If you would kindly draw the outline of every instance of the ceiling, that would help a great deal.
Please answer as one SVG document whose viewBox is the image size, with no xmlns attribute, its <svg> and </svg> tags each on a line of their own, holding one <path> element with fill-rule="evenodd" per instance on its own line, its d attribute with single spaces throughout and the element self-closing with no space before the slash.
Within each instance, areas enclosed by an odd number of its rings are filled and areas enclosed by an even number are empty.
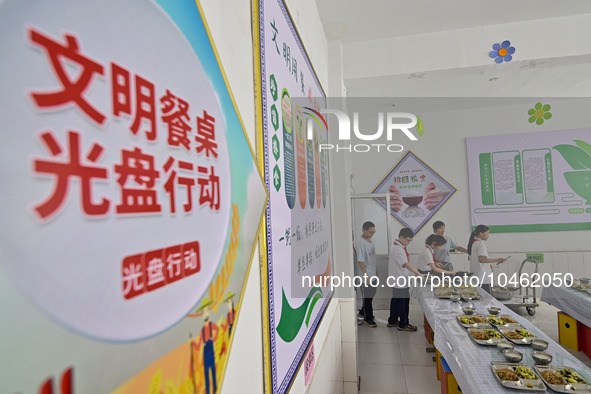
<svg viewBox="0 0 591 394">
<path fill-rule="evenodd" d="M 581 41 L 580 28 L 586 29 L 585 40 L 591 37 L 591 1 L 585 0 L 496 0 L 418 0 L 315 0 L 328 43 L 340 43 L 343 66 L 343 82 L 349 97 L 426 96 L 591 96 L 591 47 Z M 521 35 L 518 48 L 511 63 L 496 64 L 488 55 L 493 42 L 488 37 L 492 31 L 502 40 Z M 397 60 L 389 55 L 397 50 L 406 51 L 418 42 L 428 58 L 422 64 L 418 54 L 416 62 L 410 62 L 397 69 Z M 442 50 L 436 46 L 446 45 L 449 36 L 453 38 L 449 53 L 458 60 L 426 67 L 430 53 Z M 535 42 L 535 34 L 546 35 L 544 40 L 552 42 L 546 47 Z M 392 67 L 378 69 L 372 62 L 390 62 Z M 569 32 L 569 26 L 579 23 L 579 30 Z M 549 40 L 546 27 L 556 28 Z M 473 36 L 481 35 L 486 42 L 478 42 Z M 533 27 L 540 30 L 534 33 L 525 31 Z M 372 57 L 366 63 L 364 57 Z"/>
</svg>

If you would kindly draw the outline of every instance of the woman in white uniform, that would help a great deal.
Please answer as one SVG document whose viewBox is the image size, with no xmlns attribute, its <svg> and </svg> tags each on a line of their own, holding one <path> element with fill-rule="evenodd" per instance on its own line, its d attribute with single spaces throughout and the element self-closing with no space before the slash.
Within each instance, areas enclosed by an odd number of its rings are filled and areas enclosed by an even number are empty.
<svg viewBox="0 0 591 394">
<path fill-rule="evenodd" d="M 432 272 L 443 273 L 447 275 L 454 275 L 457 273 L 454 271 L 450 271 L 440 268 L 435 264 L 434 257 L 435 251 L 439 250 L 447 241 L 443 236 L 435 234 L 431 234 L 425 241 L 425 247 L 419 255 L 418 260 L 418 269 L 421 274 L 432 273 Z"/>
<path fill-rule="evenodd" d="M 467 250 L 469 255 L 470 269 L 474 275 L 478 277 L 481 282 L 481 287 L 490 294 L 491 292 L 491 284 L 492 270 L 490 264 L 497 263 L 502 263 L 506 261 L 504 258 L 490 259 L 484 242 L 489 239 L 489 228 L 484 225 L 478 225 L 472 233 L 467 246 Z"/>
</svg>

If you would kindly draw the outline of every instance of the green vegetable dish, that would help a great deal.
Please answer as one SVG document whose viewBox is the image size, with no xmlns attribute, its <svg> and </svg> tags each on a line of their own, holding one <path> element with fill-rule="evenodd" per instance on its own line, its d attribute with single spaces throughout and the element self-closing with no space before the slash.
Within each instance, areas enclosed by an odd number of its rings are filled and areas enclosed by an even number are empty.
<svg viewBox="0 0 591 394">
<path fill-rule="evenodd" d="M 524 337 L 534 337 L 534 335 L 528 331 L 524 329 L 516 329 L 515 331 L 519 334 L 523 336 Z"/>
<path fill-rule="evenodd" d="M 567 368 L 563 368 L 557 370 L 558 373 L 563 376 L 568 383 L 579 383 L 586 384 L 585 380 L 580 377 L 573 371 Z"/>
<path fill-rule="evenodd" d="M 520 378 L 525 379 L 538 379 L 537 375 L 529 368 L 524 366 L 518 366 L 515 370 L 515 372 Z"/>
<path fill-rule="evenodd" d="M 473 320 L 465 316 L 462 316 L 458 318 L 462 324 L 474 324 Z"/>
<path fill-rule="evenodd" d="M 484 329 L 484 332 L 488 335 L 490 339 L 501 338 L 502 338 L 502 336 L 498 331 L 491 329 Z"/>
<path fill-rule="evenodd" d="M 493 317 L 489 317 L 488 319 L 489 323 L 490 323 L 497 326 L 500 325 L 505 325 L 505 322 L 503 320 Z"/>
</svg>

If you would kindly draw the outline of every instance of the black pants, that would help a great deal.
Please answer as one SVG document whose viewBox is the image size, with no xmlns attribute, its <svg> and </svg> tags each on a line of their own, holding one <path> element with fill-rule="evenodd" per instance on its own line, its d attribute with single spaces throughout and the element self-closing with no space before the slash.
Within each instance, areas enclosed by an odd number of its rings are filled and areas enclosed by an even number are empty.
<svg viewBox="0 0 591 394">
<path fill-rule="evenodd" d="M 488 293 L 492 295 L 491 289 L 491 285 L 490 284 L 486 284 L 482 283 L 480 287 Z"/>
<path fill-rule="evenodd" d="M 373 307 L 372 302 L 377 290 L 375 287 L 369 286 L 362 286 L 362 296 L 364 301 L 362 310 L 360 312 L 364 314 L 364 320 L 368 322 L 374 321 Z"/>
<path fill-rule="evenodd" d="M 406 327 L 409 323 L 410 292 L 408 288 L 393 288 L 393 296 L 391 300 L 390 307 L 390 316 L 387 322 L 391 325 L 394 325 L 399 319 L 399 327 L 402 328 Z"/>
</svg>

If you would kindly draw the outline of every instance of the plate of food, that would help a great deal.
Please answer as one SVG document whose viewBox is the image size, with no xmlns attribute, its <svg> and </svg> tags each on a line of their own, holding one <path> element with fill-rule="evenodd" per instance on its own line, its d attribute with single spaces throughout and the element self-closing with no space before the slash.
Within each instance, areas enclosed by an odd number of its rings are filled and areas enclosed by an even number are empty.
<svg viewBox="0 0 591 394">
<path fill-rule="evenodd" d="M 499 342 L 504 340 L 503 336 L 496 330 L 492 329 L 493 328 L 488 329 L 484 328 L 467 328 L 468 332 L 471 338 L 476 344 L 494 346 Z"/>
<path fill-rule="evenodd" d="M 512 327 L 496 327 L 507 339 L 516 344 L 522 344 L 526 345 L 530 344 L 532 339 L 536 336 L 519 324 Z"/>
<path fill-rule="evenodd" d="M 460 325 L 461 325 L 465 328 L 487 328 L 491 329 L 492 328 L 485 317 L 481 315 L 456 315 L 456 319 Z"/>
<path fill-rule="evenodd" d="M 514 319 L 509 316 L 505 315 L 497 316 L 489 315 L 491 316 L 487 316 L 487 321 L 492 325 L 496 327 L 521 327 L 521 324 L 519 323 Z"/>
<path fill-rule="evenodd" d="M 446 288 L 435 288 L 434 290 L 434 294 L 439 298 L 450 298 L 451 295 L 456 294 L 457 294 L 456 290 L 450 287 Z"/>
<path fill-rule="evenodd" d="M 474 289 L 469 288 L 465 289 L 458 290 L 459 295 L 461 296 L 468 297 L 474 300 L 477 300 L 482 298 L 481 295 Z"/>
<path fill-rule="evenodd" d="M 542 377 L 542 379 L 548 387 L 557 392 L 565 393 L 580 392 L 587 393 L 591 392 L 591 387 L 581 375 L 576 371 L 574 369 L 560 366 L 548 365 L 535 365 L 536 372 Z"/>
<path fill-rule="evenodd" d="M 533 391 L 545 391 L 546 387 L 538 375 L 530 368 L 526 364 L 516 363 L 499 362 L 493 361 L 491 365 L 493 373 L 499 382 L 505 387 L 515 389 Z"/>
</svg>

